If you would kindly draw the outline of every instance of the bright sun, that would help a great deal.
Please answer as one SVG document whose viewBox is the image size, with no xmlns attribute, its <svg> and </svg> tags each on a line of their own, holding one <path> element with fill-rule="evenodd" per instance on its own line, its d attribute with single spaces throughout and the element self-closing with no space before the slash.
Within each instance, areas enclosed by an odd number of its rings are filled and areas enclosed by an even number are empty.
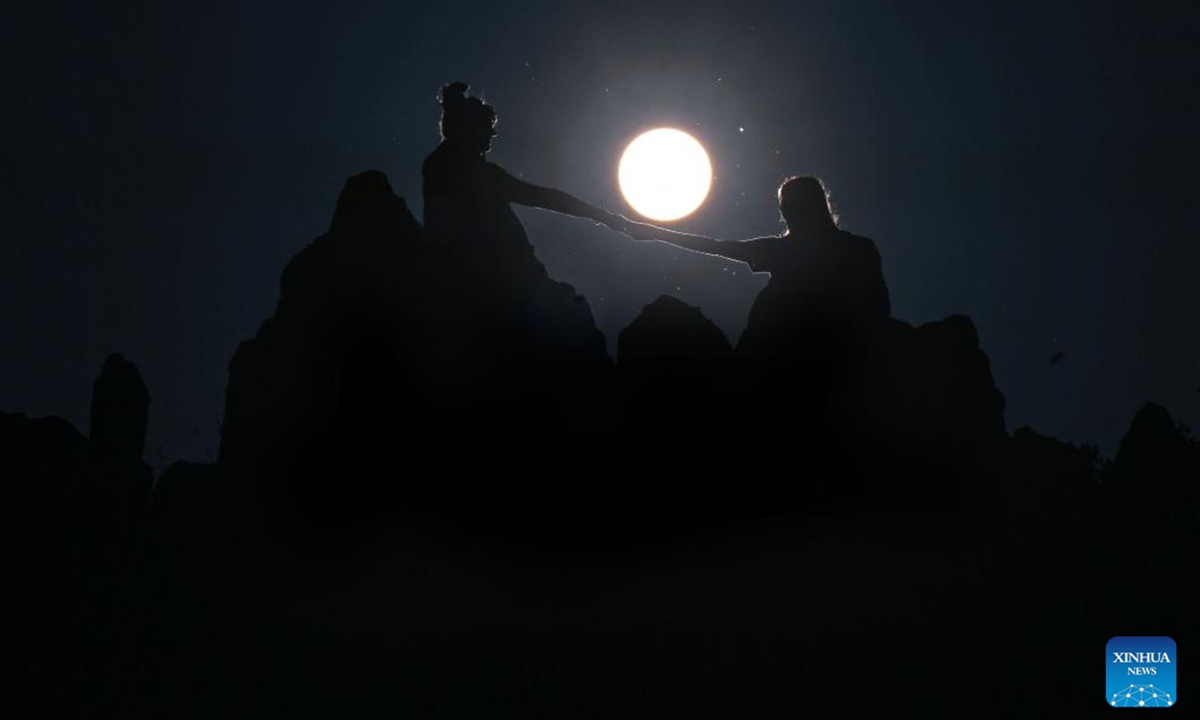
<svg viewBox="0 0 1200 720">
<path fill-rule="evenodd" d="M 707 154 L 701 144 L 687 133 L 669 128 L 659 128 L 643 133 L 631 142 L 621 158 L 618 173 L 619 186 L 627 202 L 640 214 L 654 220 L 667 221 L 679 219 L 695 211 L 705 199 L 710 188 L 712 177 L 712 168 Z"/>
</svg>

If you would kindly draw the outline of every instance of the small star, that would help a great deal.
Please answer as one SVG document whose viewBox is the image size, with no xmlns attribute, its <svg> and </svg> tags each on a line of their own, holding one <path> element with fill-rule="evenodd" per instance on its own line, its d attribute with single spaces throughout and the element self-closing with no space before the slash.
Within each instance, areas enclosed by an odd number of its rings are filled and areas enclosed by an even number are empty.
<svg viewBox="0 0 1200 720">
<path fill-rule="evenodd" d="M 744 132 L 744 127 L 739 127 L 739 132 Z"/>
</svg>

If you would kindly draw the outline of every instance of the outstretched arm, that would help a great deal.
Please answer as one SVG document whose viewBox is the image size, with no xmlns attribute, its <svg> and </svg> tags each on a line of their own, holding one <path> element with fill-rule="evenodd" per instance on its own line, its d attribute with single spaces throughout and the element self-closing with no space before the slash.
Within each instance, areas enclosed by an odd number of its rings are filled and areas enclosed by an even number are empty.
<svg viewBox="0 0 1200 720">
<path fill-rule="evenodd" d="M 726 259 L 748 263 L 752 262 L 754 245 L 752 240 L 723 241 L 712 238 L 675 231 L 649 224 L 629 221 L 626 231 L 636 240 L 652 240 L 672 245 L 681 248 Z"/>
<path fill-rule="evenodd" d="M 589 204 L 561 190 L 539 186 L 519 180 L 505 173 L 504 178 L 504 193 L 507 200 L 513 203 L 540 208 L 568 215 L 589 219 L 619 231 L 624 230 L 624 220 L 619 216 Z"/>
</svg>

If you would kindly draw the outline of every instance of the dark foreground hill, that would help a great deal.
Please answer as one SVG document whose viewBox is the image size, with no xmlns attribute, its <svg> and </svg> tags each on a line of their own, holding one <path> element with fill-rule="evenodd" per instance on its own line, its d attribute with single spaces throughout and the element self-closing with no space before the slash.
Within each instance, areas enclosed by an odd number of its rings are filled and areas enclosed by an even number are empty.
<svg viewBox="0 0 1200 720">
<path fill-rule="evenodd" d="M 750 364 L 699 311 L 669 297 L 653 302 L 620 337 L 617 362 L 609 360 L 585 299 L 529 264 L 469 271 L 429 238 L 378 172 L 348 181 L 328 232 L 303 249 L 283 271 L 279 306 L 231 360 L 220 455 L 215 464 L 177 463 L 153 484 L 141 459 L 149 397 L 134 367 L 119 356 L 108 360 L 95 388 L 91 438 L 59 421 L 0 415 L 5 533 L 18 558 L 10 567 L 6 620 L 26 669 L 13 678 L 12 703 L 32 698 L 48 717 L 835 717 L 917 713 L 964 717 L 1089 717 L 1104 713 L 1100 658 L 1111 635 L 1172 635 L 1183 650 L 1197 638 L 1189 564 L 1197 544 L 1198 445 L 1154 403 L 1139 412 L 1113 461 L 1025 428 L 1006 434 L 1003 403 L 970 320 L 960 315 L 917 327 L 892 319 L 845 363 L 796 364 Z"/>
</svg>

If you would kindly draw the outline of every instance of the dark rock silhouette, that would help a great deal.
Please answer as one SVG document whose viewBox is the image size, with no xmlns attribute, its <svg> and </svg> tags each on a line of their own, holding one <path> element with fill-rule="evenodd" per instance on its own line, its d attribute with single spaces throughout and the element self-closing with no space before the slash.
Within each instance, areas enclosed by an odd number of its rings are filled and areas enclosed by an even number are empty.
<svg viewBox="0 0 1200 720">
<path fill-rule="evenodd" d="M 887 310 L 886 288 L 855 327 L 853 341 L 837 345 L 822 326 L 809 324 L 808 358 L 785 354 L 762 362 L 746 360 L 699 311 L 664 297 L 649 306 L 621 336 L 616 376 L 585 303 L 567 285 L 553 281 L 535 259 L 519 224 L 495 222 L 481 239 L 423 231 L 379 172 L 351 177 L 338 201 L 331 229 L 298 254 L 284 270 L 278 310 L 232 360 L 218 467 L 231 492 L 245 495 L 244 506 L 319 535 L 318 544 L 368 536 L 404 507 L 507 534 L 549 533 L 560 541 L 597 532 L 620 516 L 644 524 L 744 500 L 769 505 L 788 494 L 807 493 L 811 499 L 877 487 L 888 499 L 904 493 L 947 492 L 1005 440 L 1002 402 L 969 319 L 956 317 L 917 328 L 876 317 Z M 736 473 L 748 460 L 762 467 L 784 463 L 792 472 L 765 474 L 731 494 L 718 469 Z M 396 457 L 412 453 L 431 459 L 439 473 L 388 472 Z M 742 417 L 713 447 L 692 443 L 714 421 Z M 919 470 L 927 489 L 886 481 Z M 334 491 L 329 478 L 349 478 L 354 490 Z M 664 476 L 694 478 L 686 489 L 664 480 Z M 487 258 L 486 270 L 463 258 L 474 253 Z M 505 202 L 495 202 L 495 212 L 510 213 Z M 621 451 L 596 454 L 607 443 Z M 759 315 L 767 333 L 772 317 Z"/>
<path fill-rule="evenodd" d="M 1001 443 L 1006 436 L 1004 417 L 1005 402 L 992 377 L 988 358 L 981 348 L 974 324 L 965 316 L 955 315 L 938 322 L 924 324 L 914 329 L 913 338 L 916 349 L 909 362 L 914 362 L 915 385 L 921 389 L 923 410 L 916 411 L 936 425 L 935 432 L 964 445 L 968 453 Z"/>
<path fill-rule="evenodd" d="M 418 347 L 426 331 L 416 314 L 416 304 L 405 300 L 422 296 L 426 284 L 421 273 L 427 268 L 419 228 L 402 200 L 392 194 L 382 173 L 366 173 L 349 180 L 339 200 L 330 230 L 290 260 L 282 275 L 280 299 L 275 315 L 264 322 L 255 339 L 243 342 L 232 360 L 218 462 L 231 466 L 255 468 L 258 462 L 277 458 L 299 439 L 320 432 L 297 424 L 336 410 L 332 405 L 341 389 L 335 382 L 355 382 L 370 377 L 373 382 L 416 381 L 422 371 L 409 347 Z M 359 353 L 358 361 L 376 364 L 369 369 L 345 364 L 360 346 L 375 352 Z"/>
<path fill-rule="evenodd" d="M 17 550 L 6 567 L 9 589 L 0 602 L 0 616 L 13 622 L 4 624 L 6 644 L 30 674 L 11 677 L 13 687 L 30 694 L 49 715 L 81 715 L 95 695 L 82 696 L 77 691 L 112 678 L 90 662 L 107 649 L 110 633 L 138 569 L 147 526 L 153 472 L 142 460 L 149 396 L 136 367 L 118 354 L 108 357 L 93 387 L 90 439 L 61 418 L 35 418 L 0 413 L 0 471 L 4 496 L 0 506 L 0 541 Z M 63 693 L 61 688 L 73 688 L 77 692 Z"/>
<path fill-rule="evenodd" d="M 29 418 L 21 414 L 0 413 L 0 465 L 9 481 L 4 483 L 6 513 L 12 523 L 32 527 L 45 518 L 45 510 L 82 512 L 89 531 L 102 534 L 131 533 L 148 509 L 153 478 L 151 468 L 142 460 L 149 396 L 136 367 L 117 353 L 107 359 L 93 389 L 90 437 L 86 437 L 61 417 Z"/>
<path fill-rule="evenodd" d="M 143 453 L 148 420 L 149 394 L 136 367 L 119 354 L 114 354 L 107 359 L 100 375 L 94 384 L 92 397 L 90 442 L 94 453 L 114 462 L 141 462 Z"/>
<path fill-rule="evenodd" d="M 219 464 L 223 471 L 242 477 L 263 508 L 291 507 L 303 526 L 320 528 L 326 539 L 360 533 L 372 523 L 360 521 L 363 514 L 383 521 L 398 507 L 421 507 L 450 518 L 490 516 L 497 502 L 535 516 L 545 499 L 570 489 L 561 479 L 563 468 L 585 476 L 601 472 L 601 464 L 579 462 L 607 418 L 600 402 L 611 383 L 612 366 L 585 300 L 569 286 L 549 278 L 508 203 L 519 202 L 605 221 L 610 216 L 562 192 L 525 184 L 483 159 L 493 134 L 494 112 L 456 84 L 443 89 L 443 142 L 424 164 L 426 228 L 421 228 L 379 172 L 364 173 L 347 181 L 329 230 L 293 259 L 284 272 L 278 309 L 253 340 L 242 343 L 231 364 Z M 393 471 L 396 456 L 426 457 L 433 472 Z M 352 478 L 354 492 L 330 492 L 330 477 Z M 500 484 L 499 474 L 517 473 Z"/>
<path fill-rule="evenodd" d="M 531 285 L 520 289 L 523 311 L 497 310 L 496 288 L 481 289 L 454 268 L 459 251 L 432 243 L 379 172 L 352 177 L 340 197 L 331 230 L 298 254 L 284 270 L 279 307 L 254 339 L 241 344 L 231 364 L 219 464 L 262 492 L 265 507 L 275 507 L 280 499 L 324 518 L 323 526 L 336 536 L 350 531 L 352 518 L 399 506 L 433 506 L 455 515 L 464 501 L 485 513 L 497 496 L 532 497 L 561 483 L 534 465 L 503 489 L 493 481 L 499 468 L 520 467 L 531 456 L 575 466 L 587 433 L 601 423 L 601 413 L 581 419 L 576 408 L 604 395 L 612 368 L 585 302 L 569 286 L 553 281 L 542 271 L 525 279 Z M 433 475 L 386 471 L 408 452 L 442 468 Z M 353 478 L 354 492 L 330 492 L 330 477 Z M 493 272 L 502 277 L 506 266 L 493 264 Z"/>
<path fill-rule="evenodd" d="M 1192 609 L 1184 593 L 1147 600 L 1139 587 L 1113 587 L 1112 578 L 1146 569 L 1146 536 L 1167 567 L 1186 568 L 1196 541 L 1197 444 L 1164 408 L 1150 403 L 1139 412 L 1110 465 L 1090 445 L 1077 446 L 1022 428 L 1007 436 L 1003 402 L 972 320 L 960 315 L 914 327 L 874 307 L 850 334 L 761 310 L 757 333 L 792 332 L 797 358 L 746 356 L 697 310 L 671 297 L 658 298 L 619 336 L 617 363 L 607 359 L 586 302 L 536 264 L 520 226 L 480 226 L 502 249 L 447 247 L 417 222 L 381 173 L 367 171 L 346 182 L 327 232 L 302 249 L 283 269 L 278 307 L 232 358 L 217 463 L 174 463 L 151 488 L 143 452 L 150 397 L 133 364 L 112 355 L 94 386 L 91 439 L 60 420 L 0 414 L 6 540 L 20 549 L 7 617 L 33 619 L 6 636 L 34 669 L 25 688 L 57 715 L 111 714 L 132 717 L 251 715 L 528 716 L 531 707 L 547 715 L 723 717 L 796 711 L 796 678 L 818 685 L 842 683 L 846 667 L 871 668 L 872 688 L 829 712 L 961 708 L 987 694 L 998 715 L 1061 716 L 1096 694 L 1091 662 L 1064 664 L 1054 696 L 1032 709 L 1024 695 L 988 692 L 1027 680 L 1027 657 L 1099 646 L 1132 616 L 1185 645 Z M 934 666 L 944 669 L 942 692 L 911 699 L 910 690 Z"/>
<path fill-rule="evenodd" d="M 263 323 L 254 339 L 242 342 L 231 362 L 218 463 L 222 474 L 241 479 L 228 482 L 267 526 L 299 512 L 311 528 L 324 527 L 329 538 L 344 535 L 356 510 L 368 510 L 384 500 L 417 491 L 420 485 L 401 473 L 388 473 L 407 424 L 433 422 L 426 408 L 440 388 L 434 376 L 433 317 L 424 310 L 438 299 L 429 275 L 435 266 L 419 226 L 379 172 L 351 177 L 339 198 L 330 230 L 301 251 L 284 269 L 277 312 Z"/>
<path fill-rule="evenodd" d="M 1143 490 L 1163 491 L 1176 486 L 1197 491 L 1200 478 L 1200 453 L 1195 442 L 1190 439 L 1187 429 L 1174 420 L 1167 409 L 1156 403 L 1149 402 L 1140 409 L 1133 419 L 1129 429 L 1122 439 L 1112 463 L 1111 473 L 1118 482 L 1124 482 Z"/>
<path fill-rule="evenodd" d="M 697 309 L 669 296 L 662 296 L 643 309 L 634 322 L 621 332 L 618 343 L 618 360 L 623 373 L 648 373 L 654 375 L 654 381 L 675 381 L 679 383 L 720 383 L 725 379 L 719 374 L 727 372 L 732 359 L 733 348 L 723 333 Z"/>
<path fill-rule="evenodd" d="M 238 518 L 236 508 L 230 506 L 238 499 L 215 465 L 179 461 L 167 468 L 158 479 L 154 489 L 152 523 L 148 535 L 159 568 L 168 568 L 173 572 L 193 572 L 209 558 L 220 558 L 225 541 L 220 534 L 223 526 Z"/>
<path fill-rule="evenodd" d="M 826 188 L 818 178 L 791 177 L 779 187 L 779 206 L 788 227 L 783 235 L 724 242 L 638 223 L 629 223 L 629 233 L 640 240 L 654 240 L 748 264 L 754 272 L 770 272 L 770 280 L 755 302 L 735 354 L 737 367 L 718 376 L 736 375 L 749 398 L 742 413 L 759 421 L 754 431 L 738 435 L 737 445 L 773 462 L 796 467 L 801 457 L 811 476 L 852 489 L 864 481 L 887 494 L 885 477 L 910 471 L 927 479 L 927 490 L 941 492 L 953 476 L 972 473 L 965 463 L 987 466 L 1006 440 L 1003 397 L 996 388 L 972 322 L 960 315 L 916 328 L 890 317 L 890 301 L 878 251 L 871 240 L 839 229 Z"/>
<path fill-rule="evenodd" d="M 628 473 L 629 484 L 608 501 L 614 505 L 612 512 L 631 519 L 643 515 L 642 523 L 647 526 L 669 522 L 671 516 L 692 513 L 699 507 L 731 502 L 728 484 L 709 480 L 719 474 L 717 466 L 726 463 L 729 446 L 697 442 L 719 418 L 731 418 L 751 400 L 745 396 L 746 386 L 735 373 L 733 348 L 726 337 L 700 310 L 669 296 L 662 296 L 644 308 L 634 321 L 619 334 L 617 374 L 623 431 L 621 441 L 624 473 Z M 742 434 L 730 427 L 725 440 L 731 442 Z M 618 498 L 637 498 L 634 505 Z"/>
<path fill-rule="evenodd" d="M 1200 449 L 1190 427 L 1174 418 L 1166 408 L 1155 402 L 1147 402 L 1135 415 L 1127 432 L 1122 438 L 1113 461 L 1114 470 L 1119 472 L 1126 469 L 1141 468 L 1159 471 L 1168 476 L 1178 469 L 1200 460 Z"/>
<path fill-rule="evenodd" d="M 95 509 L 105 508 L 108 521 L 115 527 L 132 527 L 137 529 L 126 541 L 133 544 L 148 513 L 153 483 L 152 469 L 143 459 L 150 401 L 150 396 L 136 366 L 118 353 L 106 359 L 100 375 L 94 383 L 91 408 L 91 431 L 89 439 L 89 472 L 93 492 L 99 504 Z"/>
<path fill-rule="evenodd" d="M 1047 491 L 1049 483 L 1055 483 L 1054 491 L 1069 495 L 1080 496 L 1095 489 L 1101 465 L 1099 450 L 1091 445 L 1079 446 L 1044 435 L 1027 426 L 1022 426 L 1013 433 L 1011 444 L 1011 456 L 1026 478 L 1025 487 Z"/>
<path fill-rule="evenodd" d="M 77 491 L 73 484 L 85 471 L 88 452 L 88 439 L 67 421 L 57 417 L 29 418 L 22 413 L 0 413 L 0 455 L 5 469 L 6 480 L 3 484 L 6 500 L 3 505 L 11 511 L 11 521 L 36 521 L 37 516 L 22 513 L 20 507 L 33 512 L 37 507 L 60 502 L 69 502 Z"/>
</svg>

